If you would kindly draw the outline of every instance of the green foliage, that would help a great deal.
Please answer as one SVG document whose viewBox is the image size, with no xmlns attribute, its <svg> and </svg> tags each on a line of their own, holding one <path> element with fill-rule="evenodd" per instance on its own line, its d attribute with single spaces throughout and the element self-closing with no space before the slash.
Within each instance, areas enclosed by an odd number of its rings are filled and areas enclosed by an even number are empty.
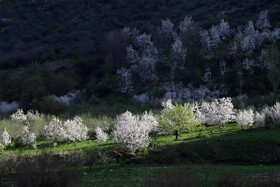
<svg viewBox="0 0 280 187">
<path fill-rule="evenodd" d="M 164 134 L 175 134 L 176 136 L 176 140 L 181 133 L 187 130 L 187 131 L 191 132 L 197 123 L 195 122 L 194 117 L 193 111 L 191 106 L 186 104 L 185 105 L 179 104 L 174 104 L 176 105 L 172 105 L 172 107 L 167 109 L 167 108 L 162 110 L 160 115 L 158 116 L 159 122 L 159 131 Z"/>
</svg>

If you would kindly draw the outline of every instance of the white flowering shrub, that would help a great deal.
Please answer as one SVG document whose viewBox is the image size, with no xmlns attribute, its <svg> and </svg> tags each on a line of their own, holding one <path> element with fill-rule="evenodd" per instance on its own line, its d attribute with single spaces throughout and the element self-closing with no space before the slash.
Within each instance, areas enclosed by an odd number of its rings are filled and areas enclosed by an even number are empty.
<svg viewBox="0 0 280 187">
<path fill-rule="evenodd" d="M 252 60 L 247 59 L 249 58 L 245 58 L 245 59 L 242 64 L 243 64 L 244 69 L 246 70 L 251 74 L 253 74 L 253 70 L 254 72 L 253 67 L 255 66 L 255 62 Z"/>
<path fill-rule="evenodd" d="M 264 11 L 263 11 L 260 13 L 257 21 L 256 24 L 257 29 L 264 30 L 270 29 L 271 27 L 271 25 L 268 18 L 268 11 L 266 10 Z"/>
<path fill-rule="evenodd" d="M 132 114 L 132 113 L 128 112 L 128 111 L 118 116 L 117 117 L 117 123 L 114 128 L 112 133 L 114 137 L 113 140 L 121 143 L 127 147 L 133 153 L 140 148 L 141 148 L 145 147 L 149 145 L 150 141 L 149 133 L 155 128 L 155 119 L 153 119 L 150 115 L 152 114 L 145 113 L 140 117 Z"/>
<path fill-rule="evenodd" d="M 209 31 L 202 31 L 200 32 L 201 40 L 202 50 L 202 54 L 206 59 L 210 59 L 214 56 L 211 48 L 216 45 L 215 44 L 215 42 L 214 44 L 210 36 L 209 35 Z"/>
<path fill-rule="evenodd" d="M 58 102 L 62 104 L 63 105 L 67 106 L 70 105 L 80 92 L 79 90 L 71 92 L 70 92 L 63 96 L 60 96 L 52 95 L 49 97 L 53 99 L 53 100 Z"/>
<path fill-rule="evenodd" d="M 172 61 L 169 65 L 171 69 L 170 74 L 171 80 L 174 80 L 174 78 L 178 70 L 180 70 L 184 69 L 184 67 L 185 60 L 187 53 L 187 49 L 185 48 L 184 47 L 182 42 L 180 38 L 178 37 L 177 37 L 171 47 L 171 51 Z"/>
<path fill-rule="evenodd" d="M 53 142 L 53 143 L 57 140 L 62 140 L 66 138 L 64 135 L 65 135 L 65 134 L 62 122 L 59 119 L 55 118 L 51 120 L 50 123 L 44 126 L 44 136 L 45 136 L 47 140 L 52 140 Z"/>
<path fill-rule="evenodd" d="M 211 59 L 214 55 L 212 51 L 212 49 L 218 47 L 219 44 L 222 43 L 223 40 L 227 39 L 230 35 L 231 31 L 228 22 L 226 22 L 222 19 L 220 23 L 217 25 L 212 25 L 210 31 L 200 31 L 202 50 L 202 55 L 207 59 Z"/>
<path fill-rule="evenodd" d="M 279 102 L 275 102 L 277 103 L 272 107 L 271 108 L 270 114 L 272 119 L 274 123 L 280 123 L 280 104 Z"/>
<path fill-rule="evenodd" d="M 200 107 L 200 110 L 201 114 L 205 120 L 205 123 L 209 125 L 220 125 L 224 126 L 227 123 L 232 122 L 235 118 L 235 114 L 234 107 L 232 103 L 231 98 L 223 98 L 219 99 L 215 99 L 214 101 L 210 102 L 203 102 Z"/>
<path fill-rule="evenodd" d="M 172 101 L 171 99 L 167 99 L 166 101 L 162 101 L 161 106 L 165 109 L 167 110 L 172 109 L 173 106 Z"/>
<path fill-rule="evenodd" d="M 133 96 L 133 100 L 137 101 L 135 102 L 144 103 L 149 103 L 150 100 L 148 94 L 145 93 L 140 95 L 135 95 Z"/>
<path fill-rule="evenodd" d="M 20 143 L 24 145 L 27 145 L 35 142 L 37 137 L 35 133 L 31 133 L 30 131 L 30 127 L 27 125 L 26 124 L 23 128 L 23 129 L 20 136 Z"/>
<path fill-rule="evenodd" d="M 164 19 L 166 20 L 162 20 L 161 23 L 161 29 L 164 34 L 171 34 L 173 33 L 173 29 L 174 25 L 170 20 L 171 19 Z"/>
<path fill-rule="evenodd" d="M 121 86 L 120 91 L 123 93 L 128 93 L 133 92 L 134 88 L 133 87 L 132 75 L 131 71 L 124 68 L 122 68 L 117 71 L 117 74 L 120 80 Z"/>
<path fill-rule="evenodd" d="M 224 19 L 222 19 L 219 24 L 218 27 L 218 32 L 221 39 L 224 40 L 230 36 L 231 32 L 230 27 L 228 22 L 224 21 Z"/>
<path fill-rule="evenodd" d="M 241 129 L 245 129 L 245 128 L 253 126 L 254 120 L 254 113 L 252 109 L 246 109 L 248 110 L 244 110 L 238 111 L 236 118 L 236 121 L 239 127 L 243 128 Z"/>
<path fill-rule="evenodd" d="M 26 116 L 28 121 L 32 121 L 41 120 L 42 118 L 41 114 L 37 111 L 29 110 L 28 109 Z"/>
<path fill-rule="evenodd" d="M 245 52 L 247 56 L 251 55 L 253 53 L 257 46 L 257 38 L 256 38 L 258 33 L 255 29 L 254 24 L 252 21 L 249 21 L 244 31 L 244 38 L 242 42 L 241 43 L 241 49 Z"/>
<path fill-rule="evenodd" d="M 98 127 L 95 129 L 97 142 L 99 142 L 103 143 L 107 141 L 108 137 L 108 135 L 99 127 Z"/>
<path fill-rule="evenodd" d="M 12 103 L 4 102 L 4 101 L 0 103 L 0 112 L 3 113 L 8 113 L 13 111 L 17 111 L 15 110 L 19 109 L 19 105 L 18 103 L 14 101 Z"/>
<path fill-rule="evenodd" d="M 190 28 L 190 27 L 193 22 L 193 21 L 192 17 L 190 17 L 186 16 L 183 21 L 181 21 L 179 26 L 180 32 L 184 33 L 188 31 Z"/>
<path fill-rule="evenodd" d="M 152 113 L 153 112 L 146 112 L 146 111 L 141 115 L 140 119 L 140 123 L 142 123 L 142 126 L 146 127 L 148 132 L 151 133 L 156 133 L 158 130 L 158 126 L 159 124 L 156 118 Z"/>
<path fill-rule="evenodd" d="M 75 146 L 77 141 L 82 141 L 87 140 L 88 137 L 87 136 L 88 129 L 85 124 L 84 126 L 82 119 L 80 117 L 76 116 L 73 120 L 68 120 L 64 122 L 63 127 L 63 132 L 64 134 L 60 137 L 62 137 L 68 141 L 68 145 L 70 142 L 70 141 L 74 142 Z"/>
<path fill-rule="evenodd" d="M 6 149 L 7 145 L 11 144 L 11 138 L 9 134 L 6 130 L 6 127 L 3 133 L 2 132 L 1 142 L 4 146 L 4 149 Z"/>
<path fill-rule="evenodd" d="M 255 119 L 254 117 L 255 124 L 257 127 L 261 127 L 265 125 L 266 117 L 265 113 L 261 113 L 257 112 L 255 114 Z"/>
<path fill-rule="evenodd" d="M 178 102 L 179 103 L 184 102 L 185 99 L 189 102 L 200 102 L 206 100 L 212 100 L 221 97 L 219 96 L 226 93 L 222 90 L 211 90 L 207 87 L 205 86 L 201 86 L 197 88 L 195 88 L 190 85 L 186 88 L 185 89 L 181 83 L 177 84 L 173 82 L 169 83 L 161 84 L 160 89 L 166 92 L 162 100 L 163 101 L 170 99 L 174 102 Z"/>
<path fill-rule="evenodd" d="M 269 105 L 265 105 L 261 108 L 260 112 L 261 111 L 260 113 L 265 114 L 266 118 L 270 117 L 271 119 L 272 115 L 272 109 L 271 111 L 272 107 L 267 106 Z"/>
<path fill-rule="evenodd" d="M 11 115 L 11 119 L 13 122 L 22 123 L 28 123 L 27 115 L 25 115 L 23 110 L 22 109 L 18 109 L 16 112 Z"/>
<path fill-rule="evenodd" d="M 138 30 L 134 28 L 132 29 L 128 27 L 124 27 L 122 30 L 122 32 L 127 34 L 130 38 L 135 38 L 139 35 L 139 31 Z"/>
</svg>

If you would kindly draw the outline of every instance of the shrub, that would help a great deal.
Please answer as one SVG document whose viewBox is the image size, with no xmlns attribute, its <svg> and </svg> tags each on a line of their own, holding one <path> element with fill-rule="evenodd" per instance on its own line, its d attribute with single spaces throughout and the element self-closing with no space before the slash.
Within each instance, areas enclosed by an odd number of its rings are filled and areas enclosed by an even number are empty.
<svg viewBox="0 0 280 187">
<path fill-rule="evenodd" d="M 265 125 L 266 117 L 265 113 L 261 113 L 257 112 L 255 114 L 255 119 L 254 117 L 255 123 L 255 125 L 258 127 L 264 126 Z"/>
<path fill-rule="evenodd" d="M 204 102 L 201 104 L 200 111 L 204 118 L 205 122 L 209 125 L 219 125 L 223 126 L 227 123 L 233 121 L 235 117 L 234 107 L 231 101 L 231 98 L 222 98 L 220 99 L 216 99 L 210 103 Z"/>
<path fill-rule="evenodd" d="M 133 115 L 133 114 L 128 111 L 118 116 L 117 117 L 117 123 L 114 128 L 113 131 L 114 141 L 119 142 L 123 144 L 133 153 L 140 148 L 146 147 L 149 145 L 150 141 L 149 133 L 153 130 L 156 124 L 156 119 L 151 115 L 153 114 L 144 113 L 141 117 Z"/>
<path fill-rule="evenodd" d="M 271 108 L 271 112 L 270 110 L 271 114 L 271 117 L 274 123 L 280 123 L 280 104 L 279 102 L 275 102 L 277 103 L 272 107 Z"/>
<path fill-rule="evenodd" d="M 80 92 L 81 91 L 73 91 L 71 92 L 70 92 L 65 95 L 61 96 L 51 95 L 50 98 L 51 98 L 55 101 L 60 103 L 62 105 L 67 106 L 71 104 L 77 97 Z"/>
<path fill-rule="evenodd" d="M 35 142 L 37 137 L 35 133 L 31 133 L 30 130 L 30 128 L 27 124 L 25 127 L 24 125 L 22 132 L 21 131 L 20 142 L 21 144 L 26 145 L 30 144 Z"/>
<path fill-rule="evenodd" d="M 243 129 L 245 129 L 245 128 L 253 125 L 254 121 L 254 113 L 252 109 L 247 109 L 249 110 L 242 110 L 238 112 L 236 117 L 236 121 L 238 125 L 239 126 Z"/>
<path fill-rule="evenodd" d="M 95 129 L 96 133 L 97 142 L 99 142 L 103 143 L 107 141 L 108 137 L 108 135 L 99 127 L 98 127 Z"/>
<path fill-rule="evenodd" d="M 11 138 L 9 134 L 6 130 L 6 127 L 2 135 L 1 141 L 4 145 L 4 149 L 6 149 L 7 145 L 9 145 L 11 142 Z"/>
<path fill-rule="evenodd" d="M 44 126 L 44 131 L 45 129 L 44 135 L 48 140 L 52 140 L 54 144 L 54 146 L 56 145 L 55 141 L 58 140 L 63 140 L 64 136 L 63 138 L 64 132 L 62 123 L 59 119 L 55 118 L 53 119 L 52 119 L 50 123 Z"/>
<path fill-rule="evenodd" d="M 11 120 L 14 122 L 21 123 L 25 124 L 28 123 L 27 115 L 25 115 L 22 109 L 18 109 L 16 112 L 11 115 Z"/>
<path fill-rule="evenodd" d="M 82 141 L 87 139 L 88 138 L 87 136 L 88 130 L 86 126 L 87 125 L 84 125 L 82 120 L 80 117 L 76 116 L 73 120 L 68 120 L 64 122 L 63 127 L 63 134 L 60 136 L 64 137 L 62 138 L 68 140 L 68 145 L 70 142 L 70 141 L 74 142 L 75 146 L 76 145 L 76 141 Z"/>
</svg>

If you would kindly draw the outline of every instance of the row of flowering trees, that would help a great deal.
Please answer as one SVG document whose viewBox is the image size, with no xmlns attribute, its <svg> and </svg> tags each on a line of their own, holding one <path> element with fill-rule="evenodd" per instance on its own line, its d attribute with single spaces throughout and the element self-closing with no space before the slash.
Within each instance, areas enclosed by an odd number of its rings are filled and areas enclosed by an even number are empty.
<svg viewBox="0 0 280 187">
<path fill-rule="evenodd" d="M 18 143 L 29 146 L 28 145 L 32 144 L 33 148 L 36 148 L 36 140 L 38 135 L 42 135 L 48 140 L 52 140 L 55 147 L 58 141 L 66 141 L 69 143 L 73 141 L 75 145 L 77 141 L 83 141 L 87 139 L 88 130 L 87 126 L 83 124 L 83 122 L 81 118 L 77 116 L 71 120 L 66 120 L 63 124 L 63 122 L 56 118 L 52 119 L 49 123 L 45 125 L 41 132 L 43 134 L 37 134 L 32 131 L 32 123 L 38 123 L 43 119 L 43 115 L 33 111 L 29 111 L 25 114 L 22 109 L 18 109 L 15 113 L 11 115 L 12 122 L 17 123 L 22 125 L 21 132 L 18 137 L 19 139 Z M 11 144 L 11 137 L 5 128 L 3 133 L 0 145 L 5 149 L 7 145 Z"/>
<path fill-rule="evenodd" d="M 141 115 L 135 115 L 128 111 L 116 117 L 116 123 L 111 130 L 113 141 L 121 143 L 127 147 L 132 152 L 134 152 L 140 148 L 148 146 L 151 140 L 151 134 L 164 135 L 176 135 L 176 141 L 182 132 L 189 132 L 199 125 L 219 125 L 224 128 L 227 123 L 236 122 L 238 126 L 244 129 L 253 126 L 260 127 L 266 125 L 270 121 L 276 123 L 280 123 L 280 103 L 277 102 L 273 107 L 265 106 L 257 111 L 252 107 L 246 109 L 238 110 L 235 109 L 230 98 L 220 98 L 210 102 L 180 104 L 173 104 L 171 100 L 168 100 L 162 103 L 163 108 L 159 114 L 155 115 L 151 112 L 145 112 Z M 55 147 L 58 141 L 74 142 L 75 145 L 77 141 L 84 141 L 88 139 L 88 129 L 80 117 L 76 117 L 71 120 L 67 120 L 63 122 L 57 118 L 53 118 L 49 123 L 44 126 L 43 136 L 48 140 L 52 140 Z M 21 123 L 23 127 L 20 137 L 20 143 L 25 145 L 35 143 L 37 136 L 36 134 L 31 132 L 30 121 L 35 120 L 41 117 L 39 113 L 30 111 L 25 114 L 22 110 L 18 110 L 17 112 L 11 115 L 13 121 Z M 108 139 L 108 124 L 98 126 L 95 130 L 97 142 L 105 143 Z M 11 143 L 11 137 L 5 128 L 1 138 L 1 144 L 4 148 Z M 32 145 L 36 147 L 36 143 Z"/>
<path fill-rule="evenodd" d="M 265 125 L 270 118 L 275 123 L 280 123 L 280 102 L 271 107 L 265 106 L 257 111 L 251 108 L 240 110 L 235 110 L 230 98 L 222 98 L 220 99 L 216 99 L 211 102 L 203 102 L 200 104 L 195 103 L 191 104 L 172 104 L 171 100 L 161 103 L 164 108 L 157 117 L 151 113 L 144 112 L 141 116 L 134 115 L 130 112 L 126 112 L 118 116 L 117 117 L 117 123 L 113 130 L 113 134 L 114 140 L 123 144 L 133 152 L 142 147 L 145 147 L 149 145 L 151 132 L 165 135 L 175 135 L 177 140 L 178 136 L 183 132 L 189 132 L 199 125 L 219 125 L 224 128 L 227 123 L 236 122 L 238 126 L 244 129 L 253 126 L 260 127 Z"/>
</svg>

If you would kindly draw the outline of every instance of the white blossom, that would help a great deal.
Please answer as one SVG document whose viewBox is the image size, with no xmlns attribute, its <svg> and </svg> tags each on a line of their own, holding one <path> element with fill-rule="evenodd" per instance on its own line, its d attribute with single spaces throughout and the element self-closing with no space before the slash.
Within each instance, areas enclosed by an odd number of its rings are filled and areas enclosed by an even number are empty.
<svg viewBox="0 0 280 187">
<path fill-rule="evenodd" d="M 203 114 L 206 123 L 209 125 L 216 125 L 221 124 L 219 125 L 224 125 L 229 122 L 233 121 L 235 117 L 234 115 L 235 115 L 234 107 L 231 101 L 231 98 L 222 98 L 220 99 L 215 99 L 214 101 L 210 102 L 204 102 L 201 104 L 200 111 L 202 116 Z"/>
<path fill-rule="evenodd" d="M 230 36 L 230 28 L 229 23 L 224 21 L 224 19 L 222 19 L 218 26 L 218 30 L 220 38 L 223 40 Z"/>
<path fill-rule="evenodd" d="M 135 51 L 131 45 L 127 47 L 127 57 L 128 63 L 132 63 L 131 64 L 135 63 L 139 60 L 139 56 L 137 52 L 138 51 Z"/>
<path fill-rule="evenodd" d="M 144 34 L 140 35 L 135 38 L 135 42 L 137 46 L 142 48 L 145 49 L 149 48 L 150 47 L 154 46 L 154 44 L 151 40 L 151 35 L 147 35 L 145 32 Z"/>
<path fill-rule="evenodd" d="M 216 47 L 217 47 L 220 42 L 221 44 L 221 40 L 219 32 L 219 28 L 216 26 L 212 25 L 211 29 L 210 30 L 210 36 L 212 43 L 213 46 Z"/>
<path fill-rule="evenodd" d="M 161 29 L 164 34 L 171 34 L 173 33 L 173 29 L 174 25 L 170 20 L 171 19 L 164 19 L 166 20 L 162 20 L 161 23 Z"/>
<path fill-rule="evenodd" d="M 167 110 L 172 109 L 173 105 L 172 104 L 172 100 L 170 99 L 167 100 L 162 102 L 161 105 L 163 108 Z"/>
<path fill-rule="evenodd" d="M 11 144 L 11 138 L 9 134 L 6 130 L 6 127 L 4 131 L 2 134 L 1 142 L 4 144 L 4 149 L 6 149 L 7 145 Z"/>
<path fill-rule="evenodd" d="M 158 131 L 157 130 L 158 124 L 159 124 L 157 120 L 153 114 L 151 113 L 153 112 L 149 112 L 149 113 L 145 111 L 141 116 L 140 119 L 140 123 L 142 123 L 142 126 L 146 128 L 148 129 L 146 130 L 150 133 Z"/>
<path fill-rule="evenodd" d="M 149 103 L 150 100 L 148 94 L 145 93 L 140 95 L 135 95 L 133 96 L 133 100 L 134 100 L 140 103 Z"/>
<path fill-rule="evenodd" d="M 64 131 L 62 122 L 60 120 L 56 118 L 55 118 L 53 119 L 52 119 L 50 123 L 44 126 L 44 136 L 49 140 L 53 140 L 51 141 L 55 142 L 55 140 L 61 140 L 65 139 L 65 135 L 64 137 L 65 132 Z"/>
<path fill-rule="evenodd" d="M 117 123 L 113 131 L 114 141 L 119 142 L 123 144 L 133 153 L 140 148 L 148 146 L 150 142 L 150 139 L 149 134 L 154 127 L 150 124 L 147 122 L 149 122 L 151 118 L 145 114 L 141 117 L 137 116 L 134 116 L 132 113 L 128 112 L 128 111 L 118 116 L 117 117 Z"/>
<path fill-rule="evenodd" d="M 200 34 L 201 38 L 202 52 L 203 56 L 207 59 L 211 59 L 213 57 L 213 53 L 212 53 L 211 49 L 214 45 L 214 43 L 212 41 L 208 31 L 201 31 Z"/>
<path fill-rule="evenodd" d="M 258 19 L 256 23 L 256 27 L 261 30 L 265 30 L 270 29 L 271 25 L 268 19 L 268 11 L 266 10 L 264 11 L 262 11 L 259 15 Z"/>
<path fill-rule="evenodd" d="M 140 76 L 143 81 L 152 80 L 157 80 L 158 78 L 158 77 L 155 65 L 158 60 L 157 55 L 156 57 L 156 52 L 154 53 L 144 53 L 140 59 L 139 61 L 139 65 L 137 66 L 137 70 Z"/>
<path fill-rule="evenodd" d="M 19 104 L 18 103 L 14 101 L 11 103 L 6 102 L 2 101 L 0 104 L 0 112 L 2 113 L 6 113 L 10 112 L 15 111 L 19 108 Z"/>
<path fill-rule="evenodd" d="M 11 115 L 11 120 L 14 122 L 22 123 L 26 123 L 28 122 L 27 117 L 27 115 L 25 115 L 22 109 L 18 109 L 15 113 Z"/>
<path fill-rule="evenodd" d="M 40 113 L 38 111 L 28 110 L 26 116 L 27 116 L 27 120 L 29 121 L 33 121 L 40 120 L 43 118 L 40 116 Z"/>
<path fill-rule="evenodd" d="M 254 121 L 254 113 L 252 109 L 248 109 L 246 110 L 242 110 L 238 112 L 236 117 L 236 121 L 239 127 L 241 127 L 243 129 L 247 127 L 249 127 L 253 125 Z"/>
<path fill-rule="evenodd" d="M 186 16 L 183 21 L 180 22 L 180 24 L 179 28 L 182 33 L 187 32 L 189 29 L 192 23 L 193 22 L 192 17 L 190 17 Z"/>
<path fill-rule="evenodd" d="M 235 42 L 234 41 L 234 45 L 230 48 L 229 55 L 234 58 L 237 58 L 235 57 L 239 56 L 240 52 L 239 51 L 239 47 L 237 43 Z"/>
<path fill-rule="evenodd" d="M 270 114 L 272 119 L 274 123 L 280 123 L 280 104 L 279 102 L 275 102 L 277 103 L 272 107 L 271 106 L 271 111 L 270 111 L 271 113 Z"/>
<path fill-rule="evenodd" d="M 108 135 L 99 127 L 98 126 L 95 130 L 96 134 L 97 142 L 99 142 L 103 143 L 107 141 L 108 137 Z"/>
<path fill-rule="evenodd" d="M 254 117 L 255 124 L 257 127 L 261 127 L 261 126 L 265 125 L 266 116 L 265 113 L 261 113 L 257 112 L 255 114 L 255 119 Z"/>
<path fill-rule="evenodd" d="M 132 29 L 128 27 L 126 27 L 122 29 L 122 32 L 127 34 L 130 38 L 135 38 L 139 35 L 139 31 L 138 30 L 134 28 Z"/>
<path fill-rule="evenodd" d="M 260 111 L 262 111 L 259 113 L 264 114 L 265 114 L 266 119 L 268 117 L 272 117 L 272 109 L 271 111 L 272 107 L 267 106 L 269 105 L 264 105 L 261 109 Z"/>
<path fill-rule="evenodd" d="M 254 25 L 252 21 L 249 21 L 246 28 L 245 27 L 244 34 L 244 38 L 242 42 L 241 43 L 241 48 L 246 54 L 247 55 L 251 55 L 256 48 L 257 46 L 257 42 L 256 35 L 257 37 L 257 32 L 254 27 Z"/>
<path fill-rule="evenodd" d="M 31 133 L 30 131 L 30 127 L 27 125 L 26 124 L 23 128 L 23 129 L 20 136 L 20 142 L 25 145 L 35 142 L 37 137 L 35 133 Z"/>
<path fill-rule="evenodd" d="M 61 96 L 52 95 L 49 97 L 53 99 L 53 100 L 58 102 L 62 104 L 63 105 L 67 106 L 71 104 L 78 95 L 80 92 L 78 89 L 77 91 L 73 91 L 66 94 L 67 95 Z"/>
<path fill-rule="evenodd" d="M 254 64 L 255 64 L 253 60 L 249 60 L 247 57 L 243 62 L 242 64 L 243 64 L 244 69 L 250 72 L 250 74 L 253 74 L 253 68 Z"/>
<path fill-rule="evenodd" d="M 131 71 L 124 68 L 121 68 L 121 69 L 117 71 L 117 73 L 121 80 L 121 92 L 124 93 L 128 93 L 133 92 L 133 88 L 132 77 Z"/>
<path fill-rule="evenodd" d="M 183 44 L 180 38 L 176 38 L 173 44 L 172 43 L 171 53 L 174 59 L 176 59 L 178 61 L 184 61 L 187 54 L 187 48 L 186 50 L 183 46 Z"/>
<path fill-rule="evenodd" d="M 64 122 L 63 127 L 63 131 L 65 134 L 63 135 L 68 142 L 68 143 L 71 141 L 75 143 L 77 142 L 75 141 L 82 141 L 87 140 L 88 137 L 87 136 L 88 129 L 87 129 L 86 125 L 84 125 L 82 120 L 80 117 L 76 116 L 73 120 L 68 120 Z"/>
</svg>

